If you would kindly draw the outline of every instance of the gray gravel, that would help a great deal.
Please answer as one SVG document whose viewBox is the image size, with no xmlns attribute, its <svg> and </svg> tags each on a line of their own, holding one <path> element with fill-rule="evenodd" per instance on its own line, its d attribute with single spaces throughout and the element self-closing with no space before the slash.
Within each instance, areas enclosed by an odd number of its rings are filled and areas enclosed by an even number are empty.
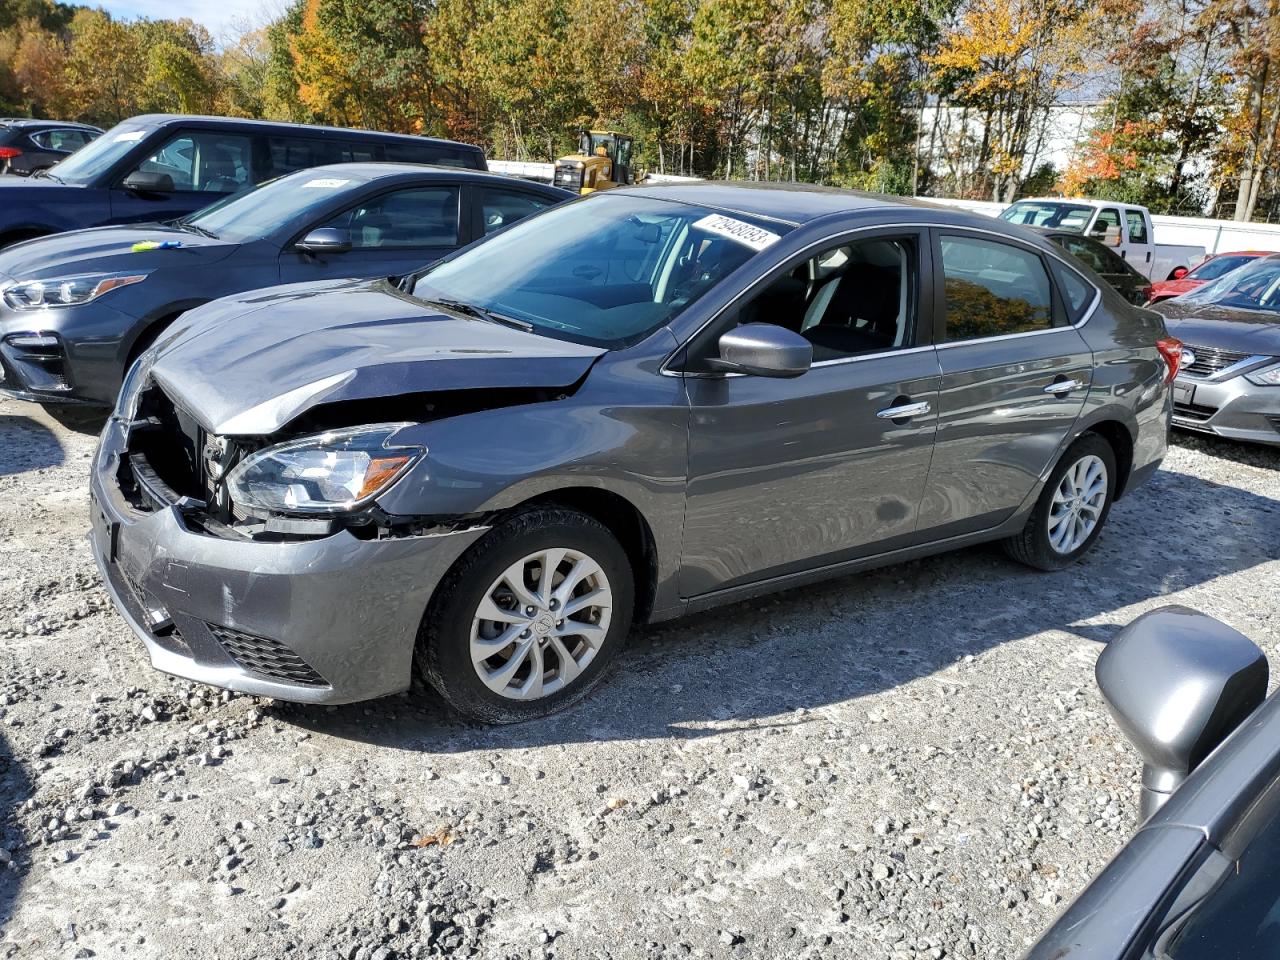
<svg viewBox="0 0 1280 960">
<path fill-rule="evenodd" d="M 0 401 L 0 839 L 0 957 L 258 958 L 553 957 L 1014 957 L 1123 842 L 1136 811 L 1137 764 L 1109 720 L 1091 679 L 1095 656 L 1117 627 L 1153 606 L 1177 600 L 1223 618 L 1274 652 L 1280 628 L 1280 454 L 1182 436 L 1155 480 L 1113 511 L 1110 527 L 1086 563 L 1054 575 L 1030 573 L 984 547 L 740 605 L 636 634 L 615 676 L 583 706 L 544 722 L 494 730 L 462 723 L 421 693 L 342 709 L 304 708 L 192 686 L 155 673 L 105 598 L 84 541 L 90 436 L 69 431 L 27 405 Z"/>
</svg>

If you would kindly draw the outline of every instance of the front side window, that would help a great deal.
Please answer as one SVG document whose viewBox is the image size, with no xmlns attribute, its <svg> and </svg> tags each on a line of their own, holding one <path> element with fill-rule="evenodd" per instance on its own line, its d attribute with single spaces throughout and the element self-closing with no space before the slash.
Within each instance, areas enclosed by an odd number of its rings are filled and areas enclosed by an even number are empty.
<svg viewBox="0 0 1280 960">
<path fill-rule="evenodd" d="M 524 192 L 483 186 L 479 191 L 479 202 L 481 206 L 486 235 L 508 226 L 551 205 L 552 201 L 531 195 Z"/>
<path fill-rule="evenodd" d="M 1109 230 L 1113 229 L 1119 233 L 1121 232 L 1121 225 L 1119 213 L 1115 208 L 1105 208 L 1099 212 L 1090 234 L 1099 238 L 1105 238 Z"/>
<path fill-rule="evenodd" d="M 160 174 L 168 177 L 175 191 L 219 193 L 233 193 L 250 182 L 252 141 L 247 137 L 210 132 L 188 132 L 172 139 L 136 167 L 135 171 Z"/>
<path fill-rule="evenodd" d="M 830 248 L 791 267 L 735 312 L 733 324 L 764 323 L 785 327 L 811 341 L 814 363 L 885 351 L 911 345 L 916 322 L 918 246 L 914 237 L 859 240 Z M 717 350 L 714 337 L 705 345 L 711 357 Z"/>
<path fill-rule="evenodd" d="M 969 237 L 943 235 L 940 244 L 946 306 L 946 341 L 960 341 L 1047 329 L 1052 325 L 1052 297 L 1049 277 L 1041 257 L 1033 252 L 1004 243 Z"/>
<path fill-rule="evenodd" d="M 791 227 L 685 203 L 631 195 L 607 193 L 557 207 L 503 231 L 486 241 L 432 267 L 416 281 L 413 294 L 426 301 L 460 301 L 546 334 L 593 345 L 615 347 L 634 342 L 667 323 Z"/>
<path fill-rule="evenodd" d="M 323 226 L 348 231 L 353 249 L 376 249 L 456 246 L 458 237 L 458 187 L 419 187 L 396 191 L 369 199 L 329 220 Z"/>
<path fill-rule="evenodd" d="M 1140 210 L 1126 209 L 1125 214 L 1128 227 L 1129 240 L 1134 243 L 1145 244 L 1149 241 L 1145 215 Z"/>
</svg>

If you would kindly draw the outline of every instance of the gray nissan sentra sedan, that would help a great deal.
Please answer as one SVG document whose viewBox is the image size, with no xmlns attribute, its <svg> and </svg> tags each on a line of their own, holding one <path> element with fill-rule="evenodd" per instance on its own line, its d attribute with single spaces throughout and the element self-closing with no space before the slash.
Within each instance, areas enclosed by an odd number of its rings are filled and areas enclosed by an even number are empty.
<svg viewBox="0 0 1280 960">
<path fill-rule="evenodd" d="M 581 698 L 600 679 L 631 627 L 839 574 L 984 541 L 1002 541 L 1014 557 L 1042 570 L 1058 569 L 1082 557 L 1099 535 L 1113 501 L 1153 473 L 1165 452 L 1179 346 L 1158 315 L 1133 307 L 1044 238 L 981 216 L 822 188 L 700 184 L 612 190 L 539 213 L 402 281 L 341 281 L 285 286 L 226 298 L 189 312 L 131 368 L 98 450 L 92 480 L 93 548 L 113 598 L 160 670 L 232 689 L 303 702 L 348 702 L 406 690 L 415 667 L 459 711 L 493 722 L 538 717 Z"/>
</svg>

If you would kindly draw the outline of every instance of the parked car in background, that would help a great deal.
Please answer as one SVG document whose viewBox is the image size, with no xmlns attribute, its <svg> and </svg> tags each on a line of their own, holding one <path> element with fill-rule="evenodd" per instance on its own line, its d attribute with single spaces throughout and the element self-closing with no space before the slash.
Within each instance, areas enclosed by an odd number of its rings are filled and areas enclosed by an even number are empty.
<svg viewBox="0 0 1280 960">
<path fill-rule="evenodd" d="M 101 135 L 103 131 L 99 128 L 85 124 L 70 122 L 16 118 L 0 119 L 0 174 L 29 175 L 54 165 Z"/>
<path fill-rule="evenodd" d="M 1150 298 L 1151 282 L 1131 266 L 1110 248 L 1098 241 L 1075 233 L 1042 228 L 1038 228 L 1049 239 L 1085 264 L 1129 302 L 1138 306 L 1145 305 Z"/>
<path fill-rule="evenodd" d="M 1207 253 L 1203 247 L 1155 243 L 1154 229 L 1148 209 L 1142 206 L 1107 201 L 1082 199 L 1037 198 L 1017 201 L 1000 213 L 999 218 L 1008 222 L 1074 233 L 1095 239 L 1114 248 L 1125 261 L 1150 280 L 1173 279 L 1178 270 L 1188 270 L 1202 261 Z"/>
<path fill-rule="evenodd" d="M 1174 424 L 1178 427 L 1240 440 L 1271 444 L 1280 443 L 1280 255 L 1273 254 L 1250 262 L 1182 296 L 1155 304 L 1153 308 L 1164 316 L 1172 333 L 1184 341 L 1184 362 L 1174 385 Z"/>
<path fill-rule="evenodd" d="M 1210 255 L 1203 262 L 1180 275 L 1177 270 L 1173 279 L 1161 281 L 1152 286 L 1151 302 L 1157 302 L 1184 294 L 1220 277 L 1229 272 L 1256 259 L 1270 255 L 1268 251 L 1243 251 Z"/>
<path fill-rule="evenodd" d="M 1012 556 L 1036 569 L 1060 569 L 1085 555 L 1100 534 L 1112 503 L 1155 471 L 1167 448 L 1170 382 L 1181 353 L 1157 314 L 1133 308 L 1042 237 L 964 212 L 816 187 L 704 184 L 614 189 L 546 210 L 403 281 L 304 283 L 225 298 L 189 312 L 132 367 L 97 453 L 91 482 L 94 552 L 115 603 L 161 670 L 228 688 L 304 702 L 347 702 L 407 690 L 415 664 L 451 705 L 481 720 L 511 721 L 543 715 L 579 699 L 600 679 L 635 621 L 657 621 L 774 590 L 981 541 L 1001 541 Z"/>
<path fill-rule="evenodd" d="M 1269 669 L 1263 650 L 1227 625 L 1181 606 L 1155 609 L 1124 628 L 1104 649 L 1095 667 L 1099 684 L 1116 722 L 1143 758 L 1141 824 L 1132 838 L 1025 956 L 1025 960 L 1150 960 L 1244 960 L 1275 955 L 1280 894 L 1280 694 L 1266 698 Z"/>
<path fill-rule="evenodd" d="M 265 121 L 212 117 L 149 115 L 126 120 L 62 162 L 30 179 L 0 178 L 0 247 L 33 237 L 99 225 L 162 221 L 185 216 L 232 192 L 301 169 L 337 162 L 387 161 L 444 165 L 485 170 L 483 152 L 475 146 L 423 137 Z"/>
<path fill-rule="evenodd" d="M 402 275 L 418 269 L 464 245 L 574 195 L 560 189 L 480 172 L 405 164 L 338 164 L 300 171 L 236 195 L 172 223 L 97 228 L 48 236 L 0 252 L 0 393 L 50 405 L 114 403 L 126 367 L 181 313 L 215 298 L 282 283 Z"/>
</svg>

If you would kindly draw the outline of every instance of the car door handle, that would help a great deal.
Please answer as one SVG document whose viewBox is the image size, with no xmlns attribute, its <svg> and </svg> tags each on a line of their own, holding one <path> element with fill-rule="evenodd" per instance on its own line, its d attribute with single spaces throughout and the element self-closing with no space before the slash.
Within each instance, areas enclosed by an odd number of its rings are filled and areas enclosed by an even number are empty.
<svg viewBox="0 0 1280 960">
<path fill-rule="evenodd" d="M 1085 385 L 1081 381 L 1073 379 L 1059 380 L 1052 383 L 1043 388 L 1043 392 L 1047 394 L 1059 395 L 1069 393 L 1080 388 Z"/>
<path fill-rule="evenodd" d="M 919 401 L 891 407 L 879 410 L 876 415 L 881 419 L 893 420 L 910 418 L 927 413 L 932 409 L 929 401 Z"/>
</svg>

